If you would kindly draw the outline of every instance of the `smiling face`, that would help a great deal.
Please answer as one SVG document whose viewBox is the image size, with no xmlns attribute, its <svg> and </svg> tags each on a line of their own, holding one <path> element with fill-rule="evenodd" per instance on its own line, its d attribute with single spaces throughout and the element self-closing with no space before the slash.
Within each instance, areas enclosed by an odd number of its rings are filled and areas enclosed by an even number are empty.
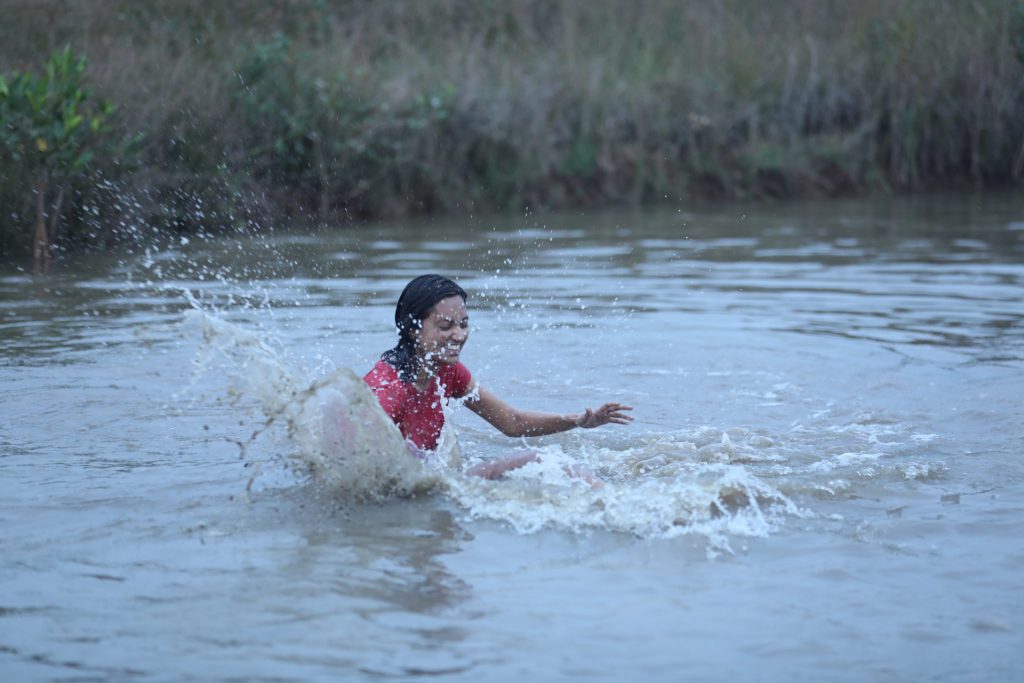
<svg viewBox="0 0 1024 683">
<path fill-rule="evenodd" d="M 417 334 L 417 352 L 426 361 L 427 365 L 435 368 L 456 363 L 469 334 L 469 321 L 465 301 L 461 296 L 450 296 L 438 302 L 424 320 Z"/>
</svg>

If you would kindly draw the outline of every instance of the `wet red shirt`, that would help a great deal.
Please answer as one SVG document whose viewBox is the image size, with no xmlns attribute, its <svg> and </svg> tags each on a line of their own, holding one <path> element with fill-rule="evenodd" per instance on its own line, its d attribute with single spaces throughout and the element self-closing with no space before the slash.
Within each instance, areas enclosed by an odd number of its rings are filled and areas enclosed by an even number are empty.
<svg viewBox="0 0 1024 683">
<path fill-rule="evenodd" d="M 375 393 L 384 410 L 399 428 L 404 437 L 423 450 L 435 450 L 444 422 L 441 401 L 451 397 L 460 398 L 466 395 L 470 389 L 472 378 L 470 371 L 461 363 L 444 366 L 423 393 L 419 392 L 413 384 L 402 381 L 396 369 L 384 361 L 379 361 L 363 379 Z"/>
</svg>

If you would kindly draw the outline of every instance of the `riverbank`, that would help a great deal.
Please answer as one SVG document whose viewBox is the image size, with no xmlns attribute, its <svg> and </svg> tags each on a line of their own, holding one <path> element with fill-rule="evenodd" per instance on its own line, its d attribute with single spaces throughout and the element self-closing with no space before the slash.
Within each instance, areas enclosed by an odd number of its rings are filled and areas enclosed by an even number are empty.
<svg viewBox="0 0 1024 683">
<path fill-rule="evenodd" d="M 124 136 L 144 134 L 131 173 L 116 159 L 100 160 L 64 210 L 69 238 L 86 245 L 146 230 L 260 229 L 283 219 L 333 224 L 369 217 L 715 199 L 760 199 L 1020 185 L 1024 172 L 1024 8 L 1009 0 L 872 2 L 690 3 L 648 2 L 383 2 L 241 1 L 229 3 L 40 0 L 5 2 L 6 39 L 0 42 L 0 71 L 38 69 L 50 52 L 67 46 L 88 60 L 87 75 L 97 94 L 117 105 L 116 125 Z M 0 166 L 6 230 L 27 230 L 32 185 L 9 157 Z"/>
</svg>

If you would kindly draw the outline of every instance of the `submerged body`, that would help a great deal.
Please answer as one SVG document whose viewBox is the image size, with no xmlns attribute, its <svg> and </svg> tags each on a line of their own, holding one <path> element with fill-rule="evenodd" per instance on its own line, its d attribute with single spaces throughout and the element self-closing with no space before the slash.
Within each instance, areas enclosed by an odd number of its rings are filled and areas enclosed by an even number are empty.
<svg viewBox="0 0 1024 683">
<path fill-rule="evenodd" d="M 464 398 L 469 392 L 473 380 L 470 371 L 460 363 L 444 366 L 422 392 L 415 384 L 402 381 L 398 371 L 383 360 L 377 362 L 373 369 L 364 377 L 364 381 L 371 387 L 388 416 L 393 420 L 405 439 L 417 448 L 423 450 L 432 450 L 436 448 L 444 423 L 442 402 L 452 398 Z"/>
<path fill-rule="evenodd" d="M 386 352 L 364 379 L 376 395 L 382 406 L 414 450 L 435 450 L 444 422 L 443 403 L 453 398 L 464 399 L 466 406 L 507 436 L 522 437 L 548 435 L 576 428 L 591 428 L 611 423 L 627 424 L 633 420 L 626 412 L 633 408 L 614 402 L 576 414 L 558 414 L 516 409 L 476 383 L 471 373 L 458 359 L 470 333 L 465 291 L 450 279 L 436 275 L 424 275 L 412 280 L 403 291 L 397 304 L 395 318 L 400 337 L 397 346 Z M 529 453 L 475 467 L 470 473 L 492 479 L 538 458 L 535 454 Z"/>
</svg>

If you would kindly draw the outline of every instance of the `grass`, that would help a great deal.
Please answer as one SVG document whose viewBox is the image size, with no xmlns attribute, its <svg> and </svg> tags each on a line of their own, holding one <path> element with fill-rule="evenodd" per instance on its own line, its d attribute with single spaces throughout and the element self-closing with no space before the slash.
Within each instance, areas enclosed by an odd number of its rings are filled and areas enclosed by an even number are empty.
<svg viewBox="0 0 1024 683">
<path fill-rule="evenodd" d="M 185 230 L 260 225 L 265 217 L 310 219 L 327 224 L 371 216 L 637 203 L 705 197 L 747 199 L 960 187 L 1019 186 L 1024 178 L 1024 3 L 1014 0 L 798 0 L 758 1 L 578 0 L 262 1 L 0 0 L 5 22 L 0 48 L 0 71 L 38 67 L 52 51 L 67 45 L 88 59 L 88 74 L 98 95 L 119 104 L 118 121 L 125 134 L 141 131 L 140 167 L 130 175 L 109 167 L 105 173 L 130 200 L 121 211 L 101 211 L 104 224 Z M 1 179 L 17 178 L 17 168 L 0 168 Z"/>
</svg>

